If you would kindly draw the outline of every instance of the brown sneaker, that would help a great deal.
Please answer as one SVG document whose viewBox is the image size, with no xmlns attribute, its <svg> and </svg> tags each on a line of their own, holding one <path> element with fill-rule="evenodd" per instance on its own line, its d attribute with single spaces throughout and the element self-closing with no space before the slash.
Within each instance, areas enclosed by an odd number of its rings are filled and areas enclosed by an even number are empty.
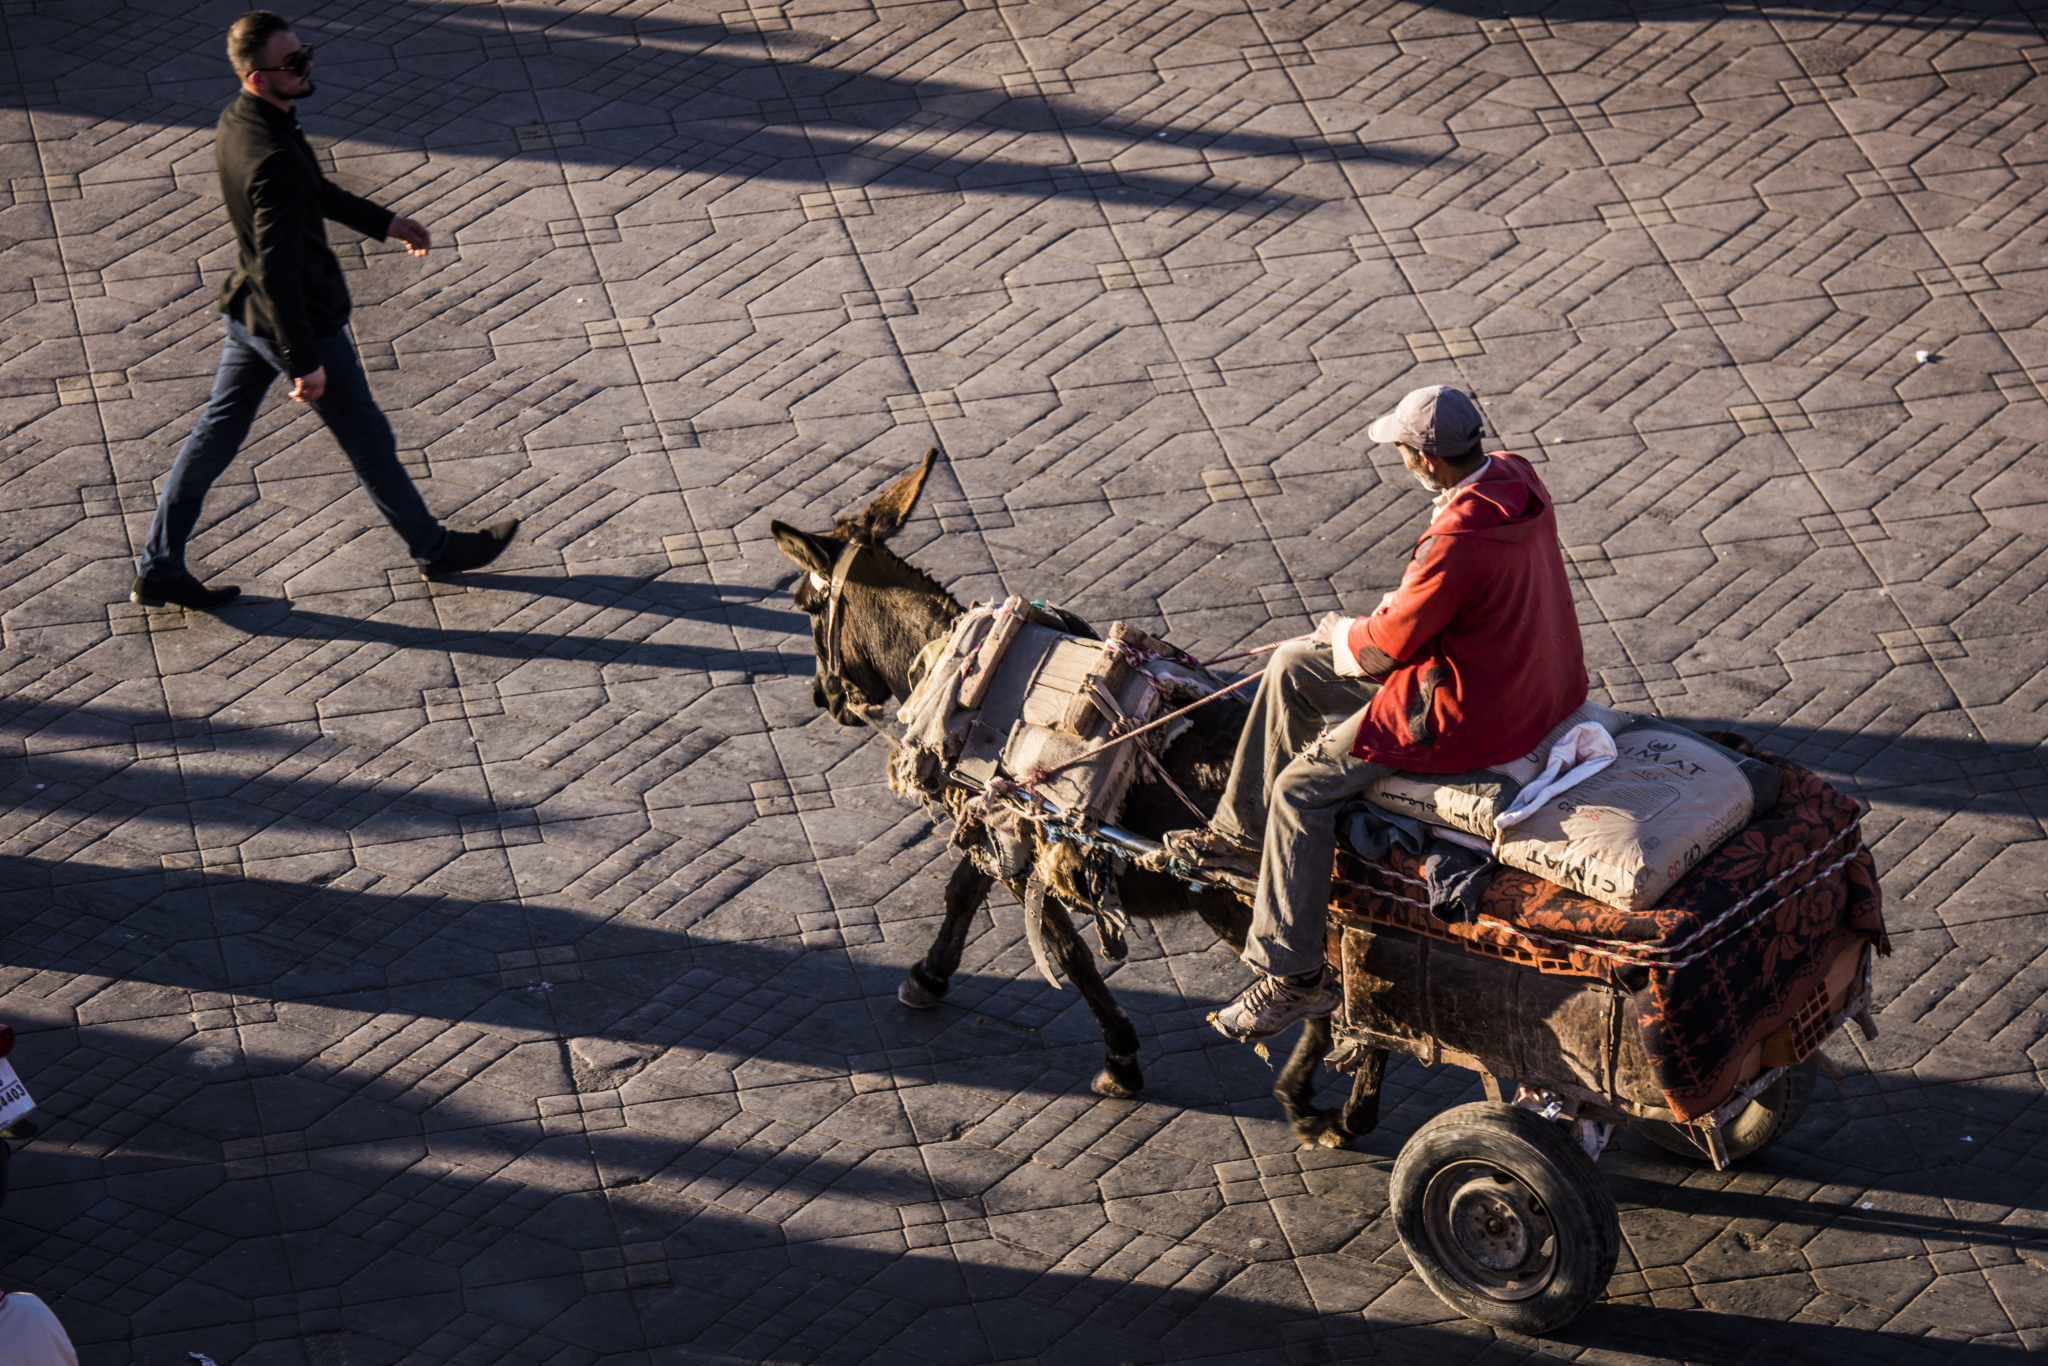
<svg viewBox="0 0 2048 1366">
<path fill-rule="evenodd" d="M 1336 975 L 1326 963 L 1314 984 L 1305 986 L 1259 972 L 1254 983 L 1211 1019 L 1219 1031 L 1244 1043 L 1271 1038 L 1299 1021 L 1331 1014 L 1342 1003 L 1342 989 Z"/>
</svg>

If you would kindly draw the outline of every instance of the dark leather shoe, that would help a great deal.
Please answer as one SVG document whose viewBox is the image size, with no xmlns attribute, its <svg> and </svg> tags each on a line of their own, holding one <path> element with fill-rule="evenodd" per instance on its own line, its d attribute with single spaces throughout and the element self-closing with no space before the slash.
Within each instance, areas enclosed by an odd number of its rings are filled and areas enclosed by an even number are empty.
<svg viewBox="0 0 2048 1366">
<path fill-rule="evenodd" d="M 193 610 L 213 610 L 232 602 L 241 594 L 238 587 L 208 589 L 188 571 L 175 580 L 160 582 L 137 576 L 131 588 L 131 602 L 147 606 L 175 605 Z"/>
<path fill-rule="evenodd" d="M 443 550 L 435 560 L 419 567 L 421 576 L 427 579 L 482 568 L 495 560 L 512 541 L 520 524 L 519 519 L 510 519 L 476 531 L 452 531 Z"/>
</svg>

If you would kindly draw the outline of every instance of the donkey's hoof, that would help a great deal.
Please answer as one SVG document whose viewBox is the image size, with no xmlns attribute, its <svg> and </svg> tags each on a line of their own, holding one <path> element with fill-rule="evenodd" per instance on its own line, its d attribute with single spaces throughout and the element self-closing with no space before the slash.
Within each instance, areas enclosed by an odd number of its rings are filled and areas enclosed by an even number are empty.
<svg viewBox="0 0 2048 1366">
<path fill-rule="evenodd" d="M 1317 1110 L 1295 1119 L 1291 1125 L 1293 1134 L 1304 1148 L 1319 1147 L 1337 1149 L 1348 1147 L 1354 1136 L 1343 1124 L 1340 1112 L 1332 1110 Z"/>
<path fill-rule="evenodd" d="M 1091 1088 L 1095 1094 L 1105 1097 L 1122 1099 L 1134 1097 L 1141 1091 L 1143 1084 L 1142 1072 L 1135 1065 L 1110 1062 L 1095 1076 Z"/>
<path fill-rule="evenodd" d="M 900 985 L 897 995 L 899 1002 L 909 1008 L 923 1010 L 930 1009 L 940 1004 L 946 989 L 942 984 L 935 991 L 923 981 L 920 973 L 914 967 Z"/>
</svg>

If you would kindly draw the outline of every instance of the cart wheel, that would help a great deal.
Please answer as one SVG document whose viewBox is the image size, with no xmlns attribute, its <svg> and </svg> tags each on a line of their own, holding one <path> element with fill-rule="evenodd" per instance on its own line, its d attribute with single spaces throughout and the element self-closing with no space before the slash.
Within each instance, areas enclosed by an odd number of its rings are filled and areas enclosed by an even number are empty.
<svg viewBox="0 0 2048 1366">
<path fill-rule="evenodd" d="M 1456 1107 L 1427 1122 L 1403 1147 L 1393 1168 L 1391 1201 L 1399 1237 L 1412 1265 L 1437 1296 L 1469 1318 L 1533 1336 L 1563 1326 L 1603 1293 L 1616 1264 L 1620 1239 L 1616 1206 L 1595 1165 L 1563 1125 L 1509 1105 L 1481 1102 Z"/>
<path fill-rule="evenodd" d="M 1812 1096 L 1819 1064 L 1811 1057 L 1791 1067 L 1723 1128 L 1723 1137 L 1731 1162 L 1746 1159 L 1769 1146 L 1797 1124 Z M 1649 1122 L 1640 1126 L 1648 1139 L 1664 1149 L 1709 1165 L 1712 1159 L 1690 1124 Z"/>
</svg>

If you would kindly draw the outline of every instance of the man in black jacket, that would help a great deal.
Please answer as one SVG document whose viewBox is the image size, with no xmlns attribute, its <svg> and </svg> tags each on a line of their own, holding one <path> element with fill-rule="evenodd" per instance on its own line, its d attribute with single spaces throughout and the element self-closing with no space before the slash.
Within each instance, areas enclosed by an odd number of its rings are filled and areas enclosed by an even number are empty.
<svg viewBox="0 0 2048 1366">
<path fill-rule="evenodd" d="M 338 441 L 372 500 L 405 542 L 424 578 L 478 568 L 496 558 L 518 530 L 516 518 L 476 531 L 450 531 L 431 514 L 399 459 L 389 422 L 375 404 L 346 326 L 351 305 L 338 262 L 327 243 L 324 219 L 333 219 L 371 238 L 398 238 L 413 256 L 425 256 L 432 240 L 423 225 L 339 189 L 325 179 L 293 114 L 296 99 L 312 94 L 312 48 L 302 43 L 284 19 L 267 11 L 251 11 L 231 27 L 227 49 L 243 90 L 218 120 L 216 164 L 238 247 L 238 264 L 219 295 L 227 338 L 208 405 L 174 462 L 155 511 L 130 598 L 137 603 L 211 609 L 233 600 L 239 588 L 207 589 L 186 569 L 184 551 L 211 485 L 233 460 L 269 387 L 279 373 L 292 380 L 291 399 L 312 405 Z"/>
</svg>

